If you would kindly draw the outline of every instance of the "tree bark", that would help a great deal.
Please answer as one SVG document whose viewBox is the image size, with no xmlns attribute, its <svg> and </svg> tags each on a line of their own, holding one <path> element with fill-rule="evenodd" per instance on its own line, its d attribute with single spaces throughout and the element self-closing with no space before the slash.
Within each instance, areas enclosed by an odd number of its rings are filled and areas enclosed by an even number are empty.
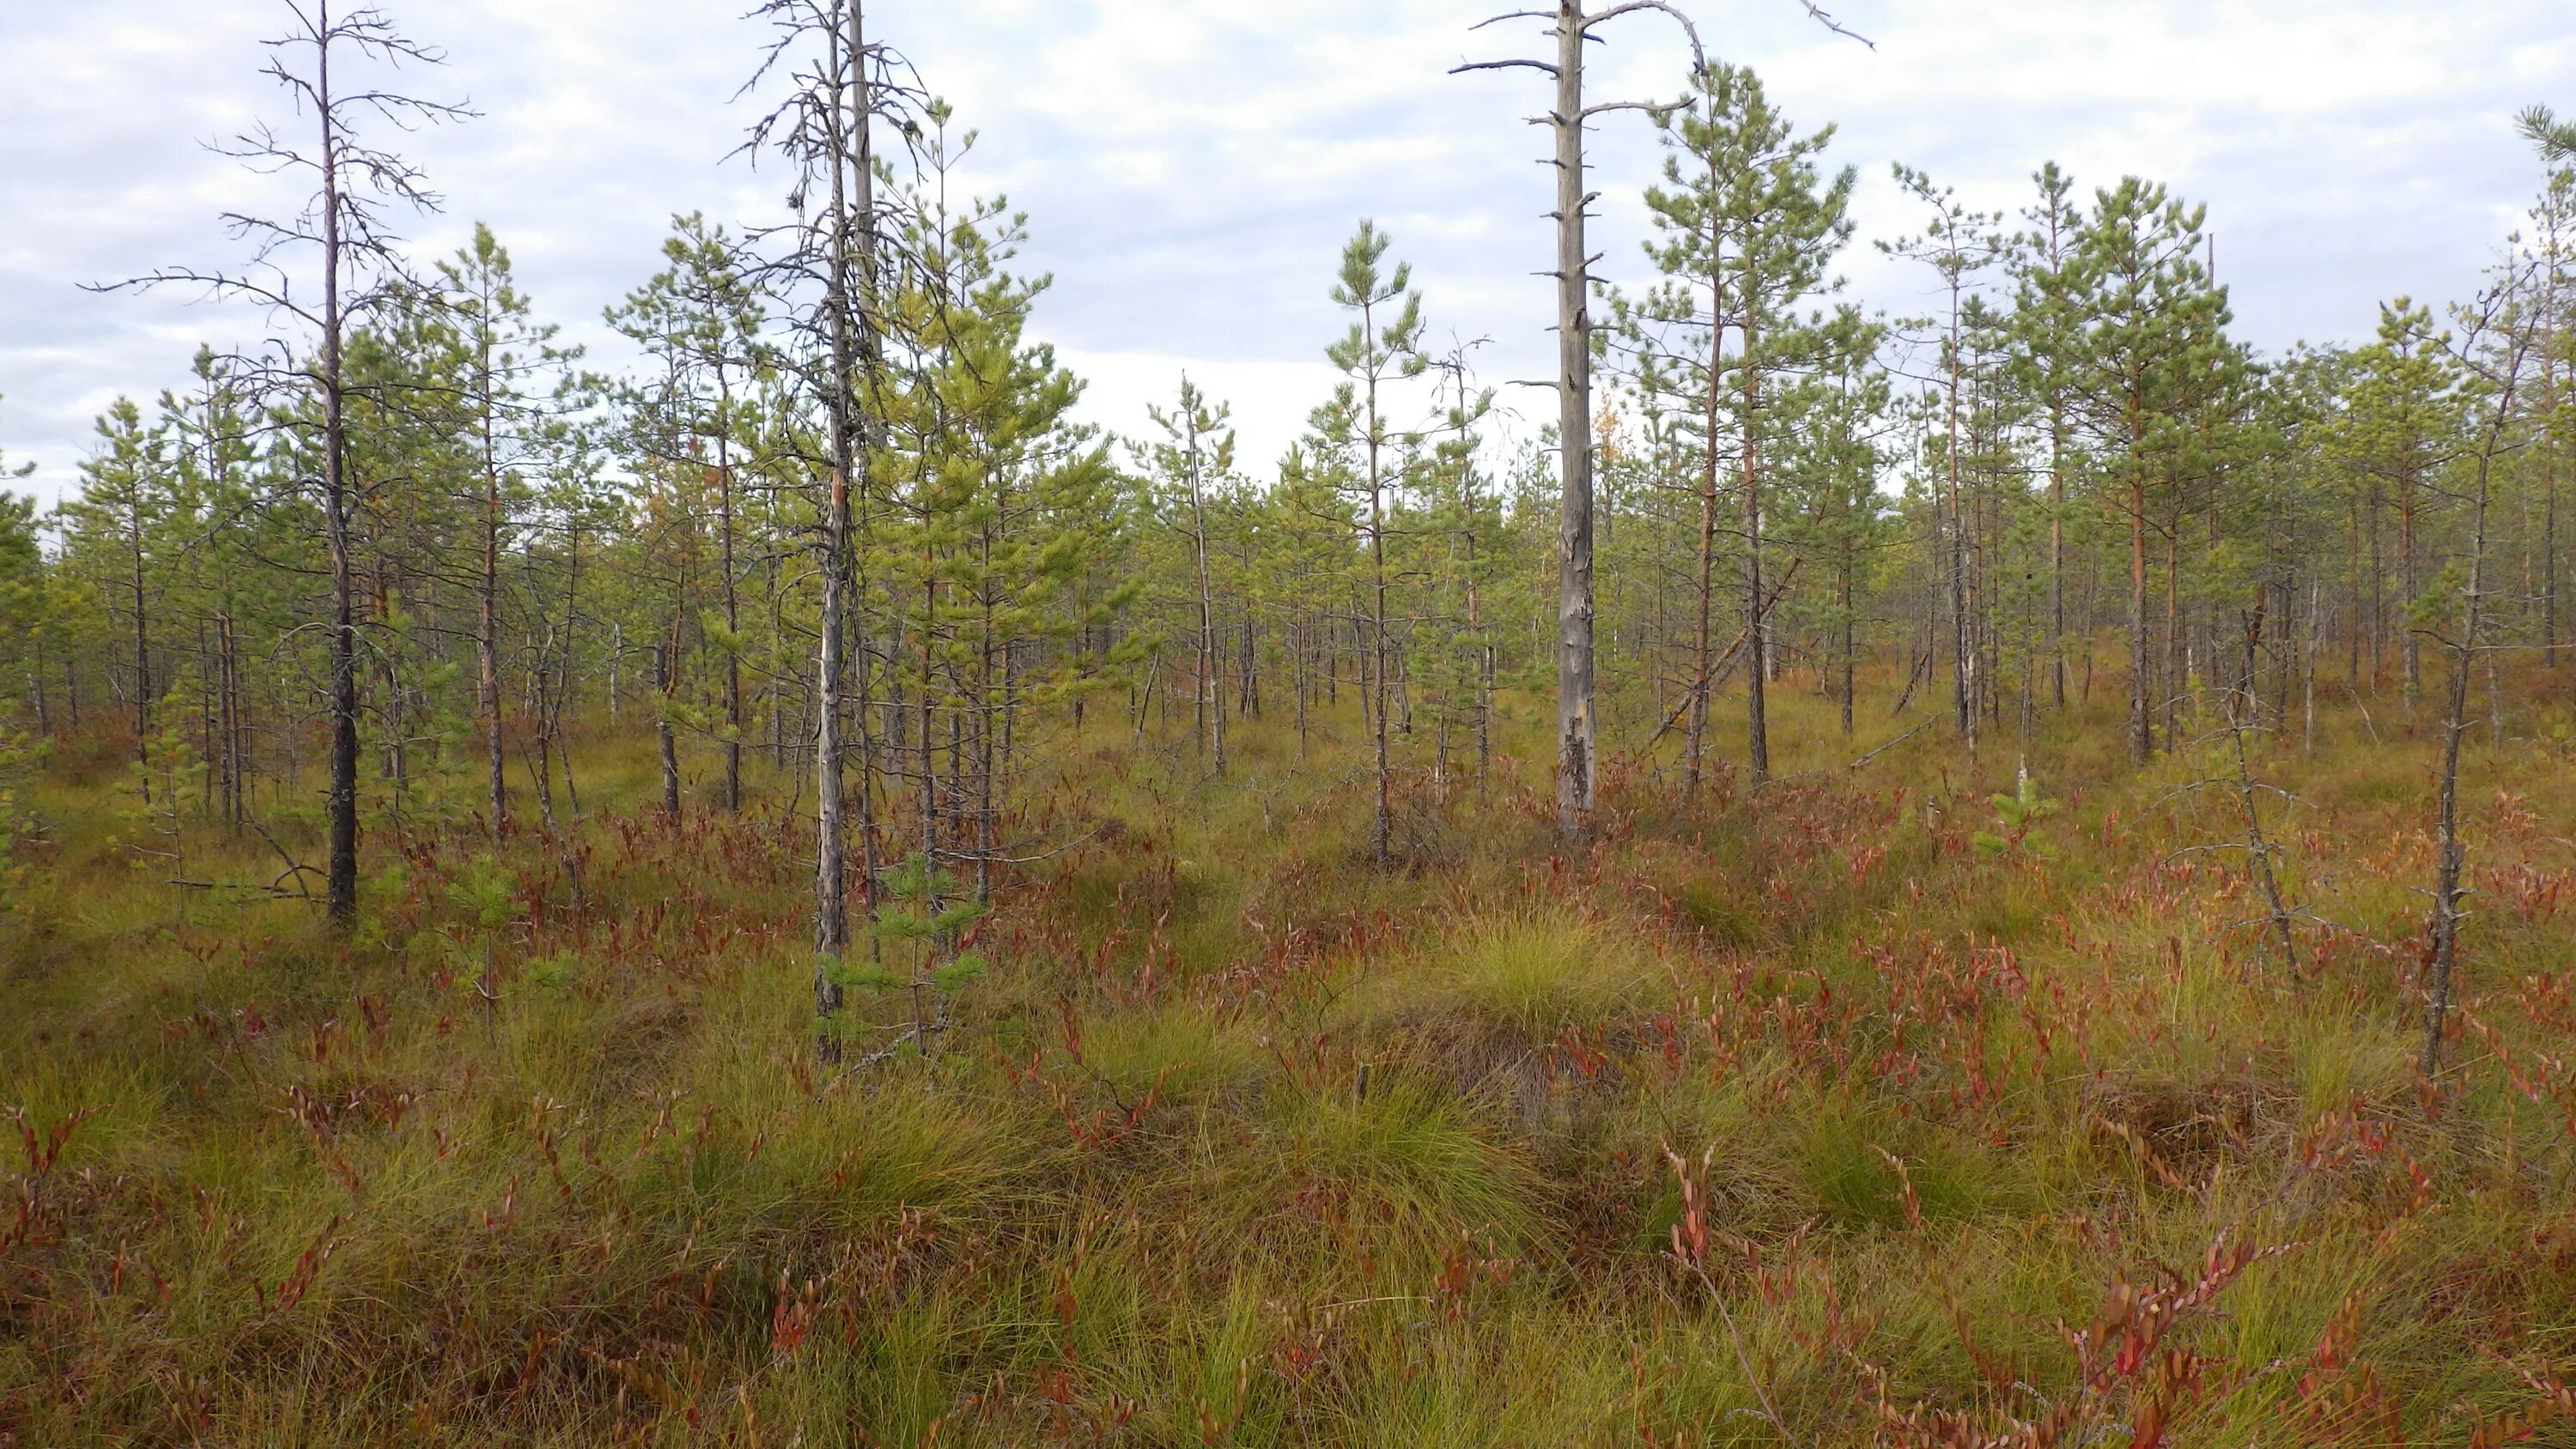
<svg viewBox="0 0 2576 1449">
<path fill-rule="evenodd" d="M 1593 483 L 1590 407 L 1590 327 L 1588 308 L 1582 82 L 1586 20 L 1580 0 L 1557 0 L 1556 104 L 1551 122 L 1555 135 L 1559 370 L 1560 506 L 1557 558 L 1557 787 L 1559 831 L 1570 840 L 1589 833 L 1596 795 L 1597 743 L 1594 710 Z"/>
<path fill-rule="evenodd" d="M 816 775 L 818 784 L 814 992 L 817 1017 L 828 1023 L 843 1005 L 843 989 L 834 974 L 849 944 L 843 775 L 842 690 L 853 545 L 851 491 L 865 486 L 867 443 L 855 393 L 874 324 L 859 290 L 872 279 L 875 240 L 870 117 L 872 105 L 861 0 L 853 0 L 825 34 L 829 95 L 825 113 L 831 197 L 825 327 L 833 372 L 827 392 L 832 462 L 822 520 L 823 603 L 816 654 Z M 818 1033 L 817 1052 L 827 1064 L 841 1056 L 838 1037 L 828 1028 Z"/>
<path fill-rule="evenodd" d="M 1766 686 L 1770 657 L 1762 565 L 1762 523 L 1758 449 L 1759 372 L 1754 360 L 1756 340 L 1752 319 L 1752 277 L 1747 274 L 1743 316 L 1744 376 L 1741 393 L 1743 409 L 1739 438 L 1747 547 L 1747 717 L 1749 773 L 1755 785 L 1769 779 Z"/>
<path fill-rule="evenodd" d="M 339 185 L 340 139 L 332 104 L 328 39 L 316 44 L 317 108 L 322 134 L 320 177 L 322 187 L 323 283 L 321 386 L 324 416 L 323 513 L 331 579 L 331 626 L 328 637 L 331 741 L 328 762 L 326 898 L 329 919 L 344 931 L 356 917 L 358 827 L 357 810 L 358 730 L 357 654 L 345 471 L 346 451 L 340 276 L 342 246 Z"/>
<path fill-rule="evenodd" d="M 488 787 L 489 835 L 496 846 L 503 840 L 508 825 L 501 698 L 497 653 L 498 564 L 502 502 L 498 469 L 494 453 L 491 357 L 488 332 L 491 322 L 488 306 L 482 320 L 484 334 L 479 340 L 480 419 L 484 488 L 482 503 L 480 571 L 477 583 L 477 635 L 478 696 L 486 737 Z"/>
</svg>

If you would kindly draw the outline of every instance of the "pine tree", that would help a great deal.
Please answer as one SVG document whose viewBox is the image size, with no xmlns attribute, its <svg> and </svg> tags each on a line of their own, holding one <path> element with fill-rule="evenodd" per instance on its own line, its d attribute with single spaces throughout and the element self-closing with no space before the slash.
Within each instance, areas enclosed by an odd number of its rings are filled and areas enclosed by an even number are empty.
<svg viewBox="0 0 2576 1449">
<path fill-rule="evenodd" d="M 435 210 L 437 201 L 417 167 L 360 137 L 359 128 L 371 120 L 406 129 L 469 118 L 471 110 L 348 81 L 349 65 L 439 64 L 442 53 L 406 38 L 385 11 L 369 6 L 333 12 L 330 0 L 287 0 L 294 26 L 276 43 L 264 73 L 287 89 L 314 137 L 309 152 L 264 126 L 222 149 L 255 171 L 309 174 L 317 189 L 305 211 L 284 220 L 234 214 L 226 219 L 236 234 L 257 238 L 256 265 L 243 273 L 167 268 L 118 286 L 188 285 L 259 304 L 309 331 L 310 351 L 271 371 L 271 380 L 294 385 L 310 397 L 317 441 L 320 518 L 330 572 L 328 859 L 325 875 L 329 914 L 344 929 L 354 923 L 357 905 L 359 685 L 359 644 L 350 518 L 354 498 L 347 476 L 349 391 L 343 361 L 352 328 L 399 298 L 405 286 L 402 261 L 384 220 L 388 209 Z M 314 258 L 301 276 L 282 269 L 281 259 L 298 252 Z"/>
<path fill-rule="evenodd" d="M 2028 229 L 2016 236 L 2007 262 L 2015 286 L 2010 347 L 2019 385 L 2033 396 L 2045 421 L 2048 524 L 2048 666 L 2051 702 L 2058 711 L 2066 708 L 2066 545 L 2068 472 L 2073 468 L 2070 390 L 2082 324 L 2072 277 L 2073 253 L 2083 219 L 2071 178 L 2052 160 L 2031 177 L 2038 197 L 2021 215 Z"/>
<path fill-rule="evenodd" d="M 1196 737 L 1215 775 L 1225 774 L 1225 696 L 1219 684 L 1219 651 L 1210 560 L 1209 497 L 1233 471 L 1236 441 L 1227 404 L 1210 402 L 1184 375 L 1172 410 L 1149 406 L 1149 416 L 1165 438 L 1148 446 L 1149 469 L 1160 486 L 1148 506 L 1158 521 L 1186 543 L 1195 621 L 1193 678 Z"/>
<path fill-rule="evenodd" d="M 2384 503 L 2395 508 L 2401 676 L 2405 701 L 2412 709 L 2422 689 L 2420 637 L 2413 620 L 2429 581 L 2421 558 L 2434 472 L 2453 443 L 2458 418 L 2451 393 L 2457 379 L 2444 354 L 2448 339 L 2435 331 L 2430 310 L 2402 297 L 2382 306 L 2376 341 L 2354 353 L 2356 372 L 2345 416 L 2342 455 L 2356 475 L 2374 519 Z"/>
<path fill-rule="evenodd" d="M 1814 615 L 1827 649 L 1842 733 L 1854 733 L 1856 684 L 1867 604 L 1890 542 L 1889 517 L 1879 490 L 1890 428 L 1892 380 L 1876 359 L 1886 328 L 1844 305 L 1819 328 L 1816 366 L 1782 402 L 1787 419 L 1777 460 L 1792 509 L 1788 540 L 1802 557 L 1822 559 L 1831 576 L 1829 599 Z"/>
<path fill-rule="evenodd" d="M 1700 73 L 1691 109 L 1659 115 L 1667 148 L 1663 185 L 1646 194 L 1661 239 L 1647 250 L 1667 278 L 1646 311 L 1697 345 L 1675 357 L 1701 425 L 1700 535 L 1695 568 L 1699 594 L 1684 792 L 1695 792 L 1711 672 L 1709 613 L 1719 508 L 1721 457 L 1733 451 L 1743 546 L 1748 759 L 1753 780 L 1768 778 L 1769 748 L 1765 695 L 1771 664 L 1771 600 L 1764 562 L 1764 487 L 1769 449 L 1779 438 L 1772 390 L 1783 378 L 1813 366 L 1822 344 L 1819 326 L 1796 310 L 1808 296 L 1835 289 L 1827 270 L 1853 230 L 1847 211 L 1857 174 L 1847 167 L 1825 183 L 1816 163 L 1834 135 L 1830 125 L 1804 137 L 1772 106 L 1757 76 L 1746 68 L 1720 64 Z"/>
<path fill-rule="evenodd" d="M 1439 406 L 1409 479 L 1418 521 L 1415 532 L 1428 599 L 1425 615 L 1439 647 L 1420 652 L 1438 712 L 1434 760 L 1435 781 L 1446 784 L 1451 726 L 1460 724 L 1472 738 L 1479 783 L 1491 767 L 1496 651 L 1486 612 L 1497 565 L 1498 501 L 1488 495 L 1479 460 L 1484 443 L 1481 431 L 1497 405 L 1492 389 L 1475 387 L 1464 345 L 1454 347 L 1431 363 L 1440 380 Z"/>
<path fill-rule="evenodd" d="M 800 334 L 799 381 L 826 413 L 811 491 L 815 520 L 810 536 L 822 593 L 813 656 L 817 840 L 813 979 L 820 1058 L 839 1061 L 839 1043 L 828 1028 L 843 1003 L 838 976 L 850 940 L 847 889 L 844 697 L 862 519 L 882 430 L 883 219 L 880 215 L 875 127 L 881 117 L 914 132 L 906 90 L 888 79 L 902 62 L 887 46 L 867 39 L 863 0 L 767 0 L 754 11 L 778 30 L 755 81 L 784 66 L 794 89 L 754 126 L 745 149 L 778 151 L 798 172 L 794 221 L 776 234 L 784 252 L 763 264 L 763 280 L 790 299 L 791 319 Z M 878 876 L 865 744 L 865 667 L 858 707 L 862 744 L 860 808 L 861 880 L 872 907 Z"/>
<path fill-rule="evenodd" d="M 2178 511 L 2200 437 L 2201 411 L 2232 390 L 2235 355 L 2223 333 L 2230 316 L 2224 290 L 2214 285 L 2201 261 L 2205 208 L 2186 208 L 2158 185 L 2127 177 L 2115 187 L 2098 193 L 2077 240 L 2071 294 L 2085 326 L 2069 391 L 2080 423 L 2091 432 L 2100 458 L 2099 500 L 2127 529 L 2129 548 L 2130 747 L 2133 760 L 2142 763 L 2154 749 L 2152 646 L 2148 613 L 2148 532 L 2162 530 L 2170 547 L 2178 546 Z"/>
<path fill-rule="evenodd" d="M 1374 778 L 1370 855 L 1381 867 L 1390 861 L 1390 671 L 1394 666 L 1388 554 L 1390 492 L 1397 480 L 1391 456 L 1406 440 L 1388 417 L 1387 389 L 1398 381 L 1421 377 L 1430 366 L 1421 349 L 1424 328 L 1420 294 L 1412 288 L 1409 263 L 1384 266 L 1392 238 L 1365 219 L 1343 249 L 1331 299 L 1356 317 L 1345 335 L 1326 349 L 1327 358 L 1345 377 L 1330 400 L 1311 414 L 1310 427 L 1322 445 L 1349 458 L 1353 483 L 1365 500 L 1361 541 L 1368 559 L 1369 706 Z"/>
<path fill-rule="evenodd" d="M 641 345 L 654 361 L 653 371 L 628 390 L 623 402 L 631 418 L 630 447 L 670 467 L 704 470 L 712 497 L 715 556 L 711 568 L 718 619 L 698 620 L 700 634 L 714 633 L 722 660 L 722 799 L 726 813 L 740 813 L 743 800 L 742 767 L 745 723 L 740 563 L 742 489 L 736 456 L 756 375 L 768 360 L 761 338 L 765 308 L 743 272 L 739 249 L 724 228 L 694 213 L 674 217 L 662 250 L 667 266 L 607 313 L 608 323 Z"/>
<path fill-rule="evenodd" d="M 148 806 L 154 707 L 166 680 L 155 674 L 154 633 L 162 592 L 157 567 L 177 505 L 169 436 L 161 428 L 146 428 L 138 405 L 121 397 L 96 421 L 97 449 L 81 464 L 81 492 L 59 509 L 65 540 L 65 567 L 86 582 L 85 593 L 121 624 L 127 698 L 137 766 Z"/>
<path fill-rule="evenodd" d="M 1306 759 L 1314 715 L 1331 702 L 1338 689 L 1335 639 L 1353 589 L 1357 554 L 1349 544 L 1363 529 L 1354 505 L 1349 460 L 1336 446 L 1317 440 L 1292 446 L 1277 466 L 1277 482 L 1264 499 L 1272 545 L 1264 562 L 1265 588 L 1290 602 L 1288 647 L 1295 690 L 1295 718 L 1300 763 Z"/>
<path fill-rule="evenodd" d="M 257 612 L 265 561 L 250 544 L 248 520 L 257 502 L 251 470 L 258 457 L 249 435 L 252 425 L 236 363 L 201 345 L 191 364 L 194 385 L 186 394 L 165 390 L 158 404 L 171 445 L 185 544 L 174 561 L 180 607 L 172 621 L 195 631 L 195 680 L 200 703 L 199 746 L 212 803 L 235 835 L 247 824 L 249 779 L 253 768 L 252 715 L 245 676 L 250 665 L 244 642 L 245 619 Z"/>
<path fill-rule="evenodd" d="M 1900 186 L 1932 214 L 1922 235 L 1880 244 L 1883 251 L 1929 264 L 1941 281 L 1946 310 L 1942 316 L 1913 322 L 1914 330 L 1931 332 L 1939 358 L 1942 410 L 1939 452 L 1942 487 L 1938 495 L 1947 614 L 1951 643 L 1954 727 L 1974 752 L 1986 684 L 1978 677 L 1979 649 L 1975 631 L 1978 606 L 1970 557 L 1972 529 L 1963 470 L 1967 392 L 1970 381 L 1968 307 L 1976 277 L 2002 256 L 2003 240 L 1993 229 L 2001 217 L 1963 207 L 1951 188 L 1936 186 L 1924 172 L 1899 164 L 1892 169 Z"/>
<path fill-rule="evenodd" d="M 38 508 L 35 498 L 0 488 L 0 649 L 16 656 L 11 676 L 24 679 L 37 742 L 50 738 L 53 725 L 47 692 L 44 644 L 57 593 L 39 535 Z M 34 473 L 33 461 L 11 465 L 0 452 L 0 479 L 15 481 Z"/>
<path fill-rule="evenodd" d="M 556 326 L 535 322 L 531 302 L 515 285 L 510 258 L 487 225 L 478 223 L 468 244 L 439 266 L 440 305 L 454 332 L 457 403 L 465 416 L 473 470 L 475 645 L 479 713 L 485 751 L 488 831 L 497 844 L 509 828 L 503 726 L 503 572 L 505 559 L 517 542 L 530 487 L 525 471 L 540 455 L 578 350 L 555 347 Z"/>
</svg>

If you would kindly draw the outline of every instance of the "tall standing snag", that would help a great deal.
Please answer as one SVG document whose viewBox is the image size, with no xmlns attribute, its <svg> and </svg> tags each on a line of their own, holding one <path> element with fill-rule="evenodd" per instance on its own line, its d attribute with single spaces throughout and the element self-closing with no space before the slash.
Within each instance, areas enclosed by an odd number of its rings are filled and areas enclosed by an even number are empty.
<svg viewBox="0 0 2576 1449">
<path fill-rule="evenodd" d="M 797 324 L 812 352 L 802 380 L 824 403 L 828 424 L 814 538 L 823 597 L 815 653 L 817 837 L 814 991 L 821 1057 L 832 1062 L 840 1055 L 830 1027 L 843 1002 L 838 973 L 849 944 L 844 769 L 843 700 L 858 549 L 852 499 L 867 496 L 874 395 L 881 372 L 880 247 L 883 237 L 875 190 L 874 121 L 908 99 L 887 75 L 899 63 L 887 49 L 866 39 L 862 0 L 770 0 L 752 12 L 780 29 L 752 85 L 783 63 L 795 88 L 752 129 L 746 150 L 776 149 L 797 169 L 796 221 L 781 229 L 789 242 L 787 254 L 767 267 L 765 280 L 799 294 Z M 869 775 L 863 761 L 860 784 L 862 875 L 872 908 L 877 881 Z M 859 714 L 864 744 L 864 660 Z M 911 130 L 911 120 L 897 112 L 895 123 Z"/>
<path fill-rule="evenodd" d="M 1596 794 L 1598 751 L 1594 703 L 1592 493 L 1590 264 L 1596 259 L 1587 249 L 1586 218 L 1596 194 L 1585 190 L 1583 133 L 1587 121 L 1606 112 L 1629 110 L 1668 114 L 1688 104 L 1687 97 L 1665 105 L 1631 101 L 1583 102 L 1583 46 L 1600 26 L 1637 12 L 1658 11 L 1680 24 L 1691 46 L 1694 77 L 1708 70 L 1696 28 L 1679 8 L 1662 0 L 1624 0 L 1593 12 L 1582 0 L 1558 0 L 1553 9 L 1505 12 L 1478 23 L 1477 29 L 1515 19 L 1551 20 L 1554 61 L 1524 58 L 1461 63 L 1451 73 L 1519 68 L 1541 71 L 1555 81 L 1555 102 L 1549 114 L 1529 119 L 1552 130 L 1556 173 L 1556 266 L 1547 272 L 1557 283 L 1558 376 L 1551 382 L 1559 400 L 1560 508 L 1558 534 L 1557 727 L 1556 766 L 1559 831 L 1570 840 L 1587 835 Z M 1812 17 L 1838 33 L 1847 34 L 1812 0 L 1801 0 Z"/>
<path fill-rule="evenodd" d="M 330 575 L 328 646 L 330 746 L 327 795 L 327 906 L 332 921 L 344 927 L 354 919 L 356 899 L 358 716 L 357 636 L 351 551 L 344 347 L 350 325 L 392 305 L 411 286 L 384 216 L 393 206 L 431 213 L 441 205 L 421 171 L 390 151 L 367 145 L 357 137 L 357 122 L 370 118 L 402 129 L 470 118 L 472 110 L 373 88 L 345 89 L 334 82 L 334 61 L 348 58 L 396 69 L 407 63 L 441 64 L 444 53 L 409 40 L 380 8 L 358 5 L 335 14 L 331 0 L 282 0 L 293 21 L 286 35 L 266 43 L 273 54 L 263 72 L 289 91 L 299 115 L 316 128 L 317 150 L 303 151 L 265 123 L 216 149 L 260 173 L 311 173 L 316 189 L 301 212 L 284 220 L 235 212 L 223 216 L 235 237 L 254 241 L 250 262 L 238 273 L 167 267 L 98 290 L 181 284 L 203 287 L 209 296 L 250 300 L 310 331 L 315 349 L 305 360 L 262 358 L 252 376 L 271 387 L 306 391 L 320 412 L 319 494 Z M 282 259 L 305 248 L 319 254 L 314 272 L 299 277 Z"/>
<path fill-rule="evenodd" d="M 2425 962 L 2426 999 L 2419 1068 L 2428 1079 L 2438 1073 L 2448 1012 L 2453 1001 L 2458 940 L 2463 920 L 2465 853 L 2458 826 L 2458 783 L 2461 749 L 2468 723 L 2468 683 L 2485 623 L 2487 595 L 2493 587 L 2487 572 L 2491 494 L 2496 463 L 2509 448 L 2533 330 L 2511 322 L 2530 279 L 2519 267 L 2509 272 L 2459 315 L 2464 334 L 2449 350 L 2483 409 L 2476 432 L 2469 437 L 2465 465 L 2469 518 L 2464 576 L 2458 588 L 2458 611 L 2447 633 L 2435 637 L 2450 658 L 2436 801 L 2437 860 Z"/>
</svg>

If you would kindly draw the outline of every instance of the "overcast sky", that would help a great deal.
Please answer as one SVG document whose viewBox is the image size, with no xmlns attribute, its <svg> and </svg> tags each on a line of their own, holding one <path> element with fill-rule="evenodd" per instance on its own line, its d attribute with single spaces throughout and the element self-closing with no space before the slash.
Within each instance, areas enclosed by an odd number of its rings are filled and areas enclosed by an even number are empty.
<svg viewBox="0 0 2576 1449">
<path fill-rule="evenodd" d="M 1361 216 L 1374 216 L 1414 263 L 1435 336 L 1487 337 L 1490 379 L 1545 375 L 1548 240 L 1535 73 L 1447 76 L 1450 65 L 1534 46 L 1533 26 L 1468 34 L 1489 0 L 874 0 L 870 20 L 982 136 L 966 181 L 1031 213 L 1027 268 L 1055 275 L 1036 329 L 1093 383 L 1086 411 L 1109 428 L 1135 433 L 1185 369 L 1235 409 L 1249 463 L 1273 459 L 1331 384 L 1320 350 L 1344 325 L 1325 297 L 1338 246 Z M 2510 116 L 2532 101 L 2576 112 L 2576 16 L 2564 0 L 1843 0 L 1831 8 L 1876 50 L 1824 34 L 1792 0 L 1683 0 L 1714 56 L 1753 65 L 1794 121 L 1841 128 L 1830 158 L 1861 171 L 1850 293 L 1898 314 L 1927 305 L 1927 279 L 1867 245 L 1920 224 L 1887 177 L 1891 160 L 1921 166 L 1983 208 L 2018 208 L 2038 163 L 2057 158 L 2087 189 L 2134 171 L 2206 203 L 2243 335 L 2265 349 L 2366 336 L 2382 297 L 2455 298 L 2471 292 L 2538 180 Z M 250 341 L 261 319 L 242 308 L 78 290 L 160 264 L 237 262 L 217 214 L 274 193 L 204 146 L 261 116 L 286 121 L 285 96 L 257 74 L 280 0 L 0 0 L 0 51 L 13 62 L 0 102 L 0 450 L 54 497 L 72 482 L 94 415 L 121 391 L 145 400 L 182 379 L 195 344 Z M 451 58 L 408 82 L 419 94 L 472 102 L 482 119 L 402 141 L 448 200 L 406 232 L 424 258 L 449 252 L 479 218 L 497 229 L 540 307 L 612 365 L 599 311 L 653 271 L 671 213 L 696 209 L 737 224 L 776 215 L 786 179 L 729 159 L 753 108 L 732 99 L 763 38 L 742 0 L 388 0 L 405 29 Z M 1605 271 L 1633 276 L 1656 143 L 1639 117 L 1608 116 L 1595 143 Z M 1624 19 L 1596 61 L 1596 97 L 1672 94 L 1686 54 L 1666 20 Z"/>
</svg>

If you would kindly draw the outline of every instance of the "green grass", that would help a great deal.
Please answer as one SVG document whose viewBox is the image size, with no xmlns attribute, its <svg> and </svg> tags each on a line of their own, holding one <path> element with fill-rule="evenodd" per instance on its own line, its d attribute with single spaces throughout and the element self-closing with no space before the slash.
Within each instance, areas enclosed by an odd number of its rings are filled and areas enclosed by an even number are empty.
<svg viewBox="0 0 2576 1449">
<path fill-rule="evenodd" d="M 692 758 L 688 818 L 660 820 L 650 741 L 595 732 L 581 753 L 583 900 L 533 833 L 492 854 L 470 825 L 471 779 L 419 780 L 400 830 L 373 800 L 364 919 L 342 940 L 300 899 L 172 890 L 128 850 L 113 810 L 114 742 L 66 741 L 25 795 L 48 826 L 0 939 L 0 1095 L 33 1135 L 0 1137 L 0 1445 L 1969 1445 L 2064 1405 L 2062 1442 L 2125 1443 L 2166 1349 L 2191 1352 L 2164 1444 L 2453 1445 L 2576 1363 L 2576 1071 L 2565 1065 L 2576 964 L 2549 893 L 2576 810 L 2576 762 L 2548 745 L 2474 751 L 2464 801 L 2482 895 L 2463 964 L 2469 1019 L 2439 1084 L 2418 1081 L 2413 1000 L 2430 742 L 2327 714 L 2318 755 L 2266 745 L 2291 889 L 2313 914 L 2296 981 L 2261 938 L 2240 855 L 2198 850 L 2237 829 L 2231 795 L 2189 790 L 2191 762 L 2128 770 L 2110 684 L 2028 752 L 2049 799 L 2037 851 L 1979 851 L 2018 758 L 1971 760 L 1931 729 L 1853 773 L 1842 768 L 1910 721 L 1846 740 L 1810 690 L 1773 693 L 1776 783 L 1757 791 L 1725 768 L 1690 806 L 1667 757 L 1614 771 L 1598 845 L 1560 851 L 1534 766 L 1430 788 L 1426 741 L 1403 741 L 1398 863 L 1372 868 L 1357 721 L 1320 717 L 1303 767 L 1285 720 L 1238 721 L 1229 778 L 1211 779 L 1185 739 L 1133 743 L 1115 710 L 1040 754 L 1028 818 L 1077 846 L 1017 874 L 977 936 L 993 974 L 962 989 L 935 1049 L 836 1074 L 812 1061 L 806 826 L 754 758 L 754 810 L 732 823 L 701 808 L 712 767 Z M 2136 1363 L 2104 1367 L 2069 1339 L 2129 1290 L 2182 1296 Z M 210 826 L 188 839 L 191 877 L 265 883 L 275 854 Z M 857 1013 L 870 1043 L 911 1020 L 891 992 Z M 1502 753 L 1535 761 L 1542 711 L 1523 708 Z M 287 850 L 317 850 L 310 820 L 279 818 Z"/>
</svg>

